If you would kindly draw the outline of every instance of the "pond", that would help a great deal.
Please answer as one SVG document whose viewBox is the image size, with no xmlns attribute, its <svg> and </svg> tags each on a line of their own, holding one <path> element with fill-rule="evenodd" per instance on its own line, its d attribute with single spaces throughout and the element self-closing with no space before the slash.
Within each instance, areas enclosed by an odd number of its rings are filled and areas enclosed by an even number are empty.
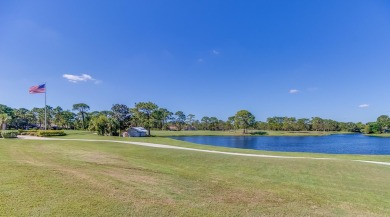
<svg viewBox="0 0 390 217">
<path fill-rule="evenodd" d="M 317 153 L 340 154 L 354 154 L 377 155 L 390 155 L 390 138 L 373 137 L 360 134 L 340 134 L 342 135 L 318 136 L 182 136 L 172 137 L 170 138 L 194 143 L 207 145 L 228 147 L 246 149 L 287 152 L 306 152 Z"/>
</svg>

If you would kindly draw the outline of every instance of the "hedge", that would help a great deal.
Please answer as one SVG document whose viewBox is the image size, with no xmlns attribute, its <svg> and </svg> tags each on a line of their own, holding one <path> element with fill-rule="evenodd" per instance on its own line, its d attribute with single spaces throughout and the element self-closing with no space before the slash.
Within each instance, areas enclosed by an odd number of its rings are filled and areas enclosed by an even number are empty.
<svg viewBox="0 0 390 217">
<path fill-rule="evenodd" d="M 20 136 L 21 135 L 38 136 L 42 137 L 59 136 L 64 136 L 67 134 L 62 130 L 45 130 L 47 131 L 41 130 L 18 130 Z"/>
<path fill-rule="evenodd" d="M 38 130 L 19 130 L 18 129 L 19 135 L 26 135 L 33 136 L 37 136 L 37 134 Z"/>
<path fill-rule="evenodd" d="M 257 132 L 253 132 L 249 134 L 253 135 L 267 135 L 267 132 L 259 131 Z"/>
<path fill-rule="evenodd" d="M 19 131 L 1 131 L 1 138 L 17 138 L 18 132 Z"/>
<path fill-rule="evenodd" d="M 43 131 L 45 130 L 39 130 L 36 135 L 40 137 L 44 137 L 57 136 L 64 136 L 67 134 L 62 130 L 49 130 Z"/>
</svg>

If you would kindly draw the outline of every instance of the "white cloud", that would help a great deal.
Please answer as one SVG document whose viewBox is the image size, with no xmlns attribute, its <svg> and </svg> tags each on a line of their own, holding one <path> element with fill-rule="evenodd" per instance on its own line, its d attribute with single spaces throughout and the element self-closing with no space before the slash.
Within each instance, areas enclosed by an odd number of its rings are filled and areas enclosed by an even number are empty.
<svg viewBox="0 0 390 217">
<path fill-rule="evenodd" d="M 200 63 L 204 62 L 204 59 L 200 58 L 196 61 L 198 61 Z"/>
<path fill-rule="evenodd" d="M 369 106 L 369 104 L 362 104 L 357 107 L 361 108 L 368 108 Z"/>
<path fill-rule="evenodd" d="M 290 90 L 289 91 L 290 94 L 295 94 L 301 91 L 297 90 L 298 89 L 292 89 Z"/>
<path fill-rule="evenodd" d="M 220 53 L 220 52 L 214 49 L 213 51 L 212 49 L 212 53 L 215 55 L 219 55 Z"/>
<path fill-rule="evenodd" d="M 83 81 L 85 82 L 88 81 L 94 81 L 95 83 L 96 84 L 101 83 L 101 82 L 93 78 L 91 78 L 93 77 L 87 74 L 77 75 L 66 74 L 62 74 L 64 75 L 62 77 L 66 79 L 70 82 L 75 83 Z"/>
</svg>

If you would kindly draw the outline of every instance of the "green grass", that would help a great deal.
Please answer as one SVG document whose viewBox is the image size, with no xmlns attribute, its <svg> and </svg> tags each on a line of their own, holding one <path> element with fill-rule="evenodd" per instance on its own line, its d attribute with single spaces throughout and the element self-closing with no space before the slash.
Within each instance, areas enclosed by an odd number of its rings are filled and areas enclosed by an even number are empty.
<svg viewBox="0 0 390 217">
<path fill-rule="evenodd" d="M 390 137 L 390 133 L 384 133 L 380 134 L 365 134 L 368 136 L 385 137 Z"/>
<path fill-rule="evenodd" d="M 151 133 L 154 136 L 160 137 L 183 136 L 252 136 L 249 134 L 243 134 L 242 130 L 220 131 L 205 131 L 201 130 L 193 131 L 164 131 L 152 130 Z M 265 132 L 268 134 L 265 136 L 322 136 L 336 134 L 346 134 L 349 132 L 327 131 L 274 131 L 270 131 L 266 130 L 261 132 Z M 249 132 L 258 132 L 258 130 L 249 130 Z"/>
<path fill-rule="evenodd" d="M 329 158 L 343 159 L 356 160 L 364 160 L 379 161 L 390 162 L 390 155 L 353 155 L 331 154 L 303 153 L 305 152 L 284 152 L 264 151 L 245 149 L 230 148 L 222 147 L 207 145 L 201 145 L 174 139 L 163 137 L 145 137 L 141 138 L 131 137 L 124 138 L 122 137 L 118 137 L 100 136 L 88 131 L 66 131 L 67 135 L 66 137 L 56 137 L 60 139 L 64 138 L 71 139 L 82 139 L 105 140 L 112 140 L 127 141 L 144 142 L 160 144 L 191 148 L 229 152 L 234 152 L 252 154 L 259 154 L 274 155 L 283 156 L 306 157 Z"/>
<path fill-rule="evenodd" d="M 280 159 L 245 157 L 177 150 L 153 148 L 106 142 L 8 140 L 2 139 L 0 143 L 0 215 L 9 216 L 390 216 L 390 166 L 374 165 L 350 161 L 347 156 L 309 154 L 306 156 L 322 156 L 339 157 L 340 160 Z M 198 145 L 165 138 L 126 138 L 104 137 L 79 131 L 62 138 L 79 138 L 153 142 L 188 147 L 205 148 L 265 154 L 279 154 L 274 152 L 251 151 Z M 376 159 L 387 156 L 373 156 L 369 159 Z M 304 153 L 286 153 L 292 155 L 301 155 Z M 351 156 L 357 158 L 366 156 Z"/>
</svg>

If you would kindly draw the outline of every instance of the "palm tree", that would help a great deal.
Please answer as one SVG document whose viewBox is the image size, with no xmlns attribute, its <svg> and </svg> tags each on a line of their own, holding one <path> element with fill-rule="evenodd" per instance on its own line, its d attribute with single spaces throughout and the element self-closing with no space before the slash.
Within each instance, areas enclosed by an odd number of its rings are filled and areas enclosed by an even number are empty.
<svg viewBox="0 0 390 217">
<path fill-rule="evenodd" d="M 52 110 L 53 114 L 53 121 L 55 125 L 60 126 L 60 124 L 63 120 L 63 109 L 59 106 L 58 106 Z"/>
<path fill-rule="evenodd" d="M 16 128 L 20 129 L 21 128 L 25 129 L 28 124 L 27 113 L 28 115 L 29 110 L 28 110 L 24 108 L 19 108 L 21 109 L 14 109 L 14 113 L 13 124 Z"/>
<path fill-rule="evenodd" d="M 7 129 L 6 128 L 6 124 L 11 118 L 11 117 L 4 113 L 2 114 L 0 114 L 0 128 L 3 130 Z"/>
<path fill-rule="evenodd" d="M 85 129 L 85 116 L 87 112 L 90 108 L 87 104 L 83 103 L 77 103 L 79 104 L 74 104 L 73 106 L 73 110 L 77 110 L 81 116 L 82 124 L 82 128 Z"/>
</svg>

